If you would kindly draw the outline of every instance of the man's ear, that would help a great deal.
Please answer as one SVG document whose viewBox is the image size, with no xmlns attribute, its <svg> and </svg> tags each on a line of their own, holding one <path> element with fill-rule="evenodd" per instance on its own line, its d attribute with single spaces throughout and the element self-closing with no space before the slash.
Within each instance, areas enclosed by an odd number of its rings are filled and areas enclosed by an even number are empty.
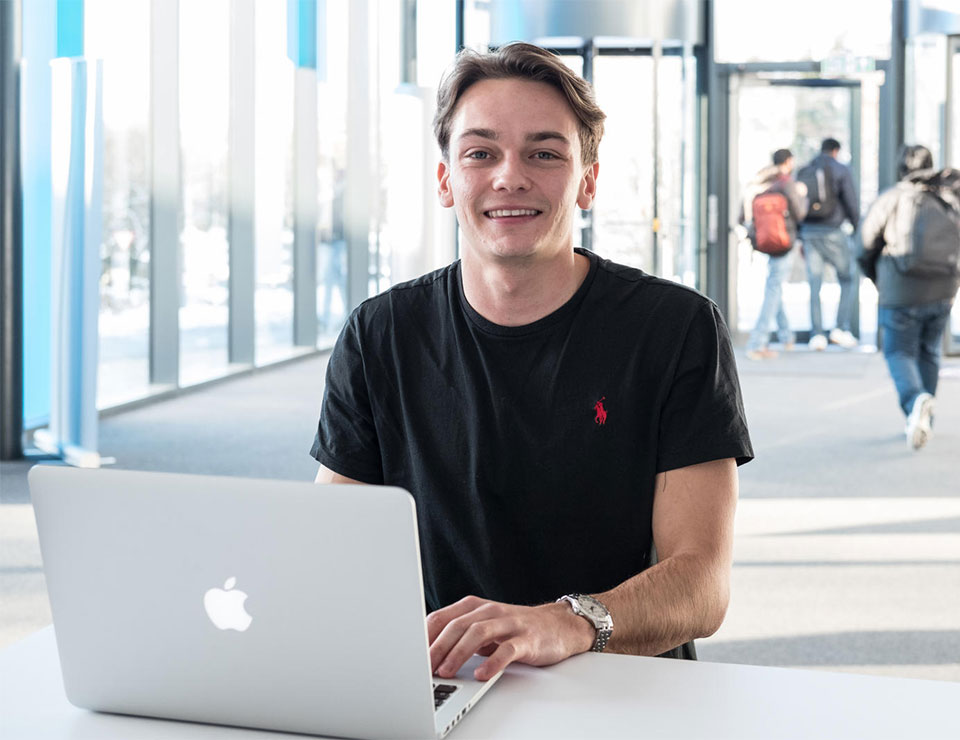
<svg viewBox="0 0 960 740">
<path fill-rule="evenodd" d="M 442 159 L 438 165 L 437 173 L 438 185 L 438 194 L 441 205 L 446 208 L 451 208 L 454 204 L 454 200 L 449 181 L 450 175 L 450 170 L 449 165 Z"/>
<path fill-rule="evenodd" d="M 583 210 L 589 210 L 592 206 L 596 192 L 596 180 L 598 176 L 599 168 L 599 163 L 597 161 L 585 169 L 581 181 L 577 199 L 577 205 Z"/>
</svg>

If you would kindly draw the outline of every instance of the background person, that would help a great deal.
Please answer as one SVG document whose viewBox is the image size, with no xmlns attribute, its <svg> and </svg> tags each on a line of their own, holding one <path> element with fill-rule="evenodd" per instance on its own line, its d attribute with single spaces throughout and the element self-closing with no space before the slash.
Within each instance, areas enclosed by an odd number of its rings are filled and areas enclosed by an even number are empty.
<svg viewBox="0 0 960 740">
<path fill-rule="evenodd" d="M 807 215 L 806 187 L 791 178 L 794 166 L 794 158 L 789 149 L 779 149 L 773 155 L 773 164 L 760 170 L 747 189 L 741 213 L 741 224 L 745 219 L 745 214 L 752 211 L 752 205 L 755 197 L 766 192 L 781 193 L 786 200 L 787 209 L 783 214 L 783 226 L 791 246 L 782 254 L 768 254 L 768 272 L 764 288 L 764 294 L 757 322 L 748 339 L 745 356 L 752 360 L 772 359 L 778 355 L 768 347 L 771 329 L 776 326 L 779 340 L 787 350 L 794 346 L 795 337 L 789 325 L 783 305 L 782 294 L 783 283 L 789 273 L 792 263 L 793 245 L 797 238 L 797 225 Z"/>
<path fill-rule="evenodd" d="M 718 629 L 728 604 L 738 464 L 752 457 L 729 333 L 715 304 L 691 289 L 611 262 L 574 246 L 575 213 L 593 205 L 599 168 L 597 155 L 604 119 L 589 84 L 569 70 L 557 56 L 527 43 L 511 43 L 488 55 L 464 49 L 439 89 L 435 131 L 442 155 L 437 174 L 440 202 L 455 210 L 463 236 L 460 261 L 364 301 L 350 316 L 329 360 L 321 414 L 312 454 L 321 464 L 317 481 L 400 485 L 415 497 L 419 524 L 432 668 L 440 677 L 451 677 L 474 652 L 489 656 L 474 675 L 485 681 L 514 660 L 543 666 L 592 649 L 651 655 L 666 652 Z M 659 562 L 650 566 L 654 541 Z"/>
<path fill-rule="evenodd" d="M 833 265 L 841 290 L 835 328 L 829 332 L 829 341 L 847 349 L 857 346 L 858 341 L 851 331 L 854 303 L 858 298 L 855 269 L 850 241 L 842 226 L 848 220 L 855 231 L 859 222 L 859 201 L 849 168 L 836 160 L 841 146 L 837 139 L 827 138 L 822 141 L 821 154 L 798 172 L 798 179 L 808 188 L 809 210 L 800 230 L 810 290 L 811 336 L 808 347 L 819 352 L 827 348 L 828 342 L 823 326 L 820 295 L 825 264 Z"/>
<path fill-rule="evenodd" d="M 884 192 L 871 207 L 861 227 L 862 248 L 858 260 L 866 276 L 875 282 L 879 295 L 878 323 L 882 330 L 883 353 L 897 392 L 899 404 L 907 419 L 906 433 L 908 446 L 917 451 L 932 437 L 932 420 L 939 373 L 942 338 L 960 282 L 960 171 L 950 169 L 934 170 L 931 152 L 924 146 L 907 146 L 902 149 L 898 165 L 898 184 Z"/>
</svg>

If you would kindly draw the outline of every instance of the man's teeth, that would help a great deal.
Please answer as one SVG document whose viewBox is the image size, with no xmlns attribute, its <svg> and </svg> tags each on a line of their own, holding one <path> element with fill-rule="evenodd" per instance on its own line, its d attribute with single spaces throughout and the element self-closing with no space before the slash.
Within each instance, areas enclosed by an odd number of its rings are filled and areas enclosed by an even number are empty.
<svg viewBox="0 0 960 740">
<path fill-rule="evenodd" d="M 514 209 L 510 210 L 494 210 L 488 212 L 489 217 L 494 218 L 516 216 L 534 216 L 538 214 L 539 210 L 529 209 Z"/>
</svg>

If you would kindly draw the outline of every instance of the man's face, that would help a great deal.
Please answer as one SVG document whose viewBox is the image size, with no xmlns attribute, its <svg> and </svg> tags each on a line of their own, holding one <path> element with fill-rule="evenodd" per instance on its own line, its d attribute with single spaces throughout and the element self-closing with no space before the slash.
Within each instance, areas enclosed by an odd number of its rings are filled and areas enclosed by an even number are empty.
<svg viewBox="0 0 960 740">
<path fill-rule="evenodd" d="M 517 79 L 482 80 L 468 88 L 459 101 L 452 121 L 448 160 L 438 166 L 439 198 L 444 207 L 455 207 L 464 238 L 463 250 L 483 259 L 505 260 L 547 258 L 572 250 L 574 219 L 577 207 L 587 210 L 592 204 L 598 165 L 583 167 L 576 117 L 563 96 L 549 84 Z"/>
</svg>

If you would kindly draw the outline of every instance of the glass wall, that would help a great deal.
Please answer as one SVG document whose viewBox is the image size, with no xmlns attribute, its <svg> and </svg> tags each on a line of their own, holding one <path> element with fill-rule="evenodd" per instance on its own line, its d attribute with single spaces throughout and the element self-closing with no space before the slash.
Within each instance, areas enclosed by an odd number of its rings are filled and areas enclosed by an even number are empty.
<svg viewBox="0 0 960 740">
<path fill-rule="evenodd" d="M 695 288 L 698 280 L 697 237 L 695 230 L 696 156 L 696 58 L 690 55 L 667 55 L 659 61 L 658 95 L 659 141 L 658 200 L 658 238 L 659 242 L 657 274 Z"/>
<path fill-rule="evenodd" d="M 599 105 L 607 115 L 604 137 L 600 147 L 601 168 L 593 219 L 592 245 L 595 250 L 612 260 L 693 286 L 697 280 L 696 237 L 693 226 L 695 181 L 695 58 L 673 52 L 656 59 L 649 53 L 607 52 L 593 57 L 593 80 Z"/>
<path fill-rule="evenodd" d="M 945 165 L 956 168 L 960 168 L 960 36 L 950 38 L 950 44 L 948 62 L 950 73 L 950 83 L 949 98 L 951 129 L 948 133 L 950 144 L 950 156 Z"/>
<path fill-rule="evenodd" d="M 143 396 L 149 388 L 149 288 L 150 250 L 149 129 L 150 93 L 149 83 L 150 17 L 150 0 L 130 0 L 121 4 L 110 0 L 87 0 L 84 4 L 84 44 L 87 57 L 103 59 L 103 201 L 100 287 L 98 407 L 110 406 Z"/>
<path fill-rule="evenodd" d="M 910 83 L 905 85 L 905 118 L 904 122 L 905 142 L 912 144 L 922 144 L 931 150 L 935 166 L 944 166 L 945 111 L 947 92 L 947 38 L 941 35 L 922 35 L 910 39 L 906 46 L 906 76 Z"/>
<path fill-rule="evenodd" d="M 287 5 L 270 0 L 257 0 L 255 4 L 255 71 L 254 88 L 255 110 L 255 202 L 255 362 L 262 364 L 289 356 L 293 345 L 293 266 L 294 202 L 293 179 L 294 115 L 294 66 L 287 54 Z"/>
<path fill-rule="evenodd" d="M 607 258 L 651 272 L 655 271 L 653 248 L 654 131 L 653 126 L 653 58 L 649 56 L 612 56 L 601 55 L 594 58 L 594 84 L 598 103 L 606 114 L 605 129 L 599 152 L 601 167 L 596 199 L 593 209 L 593 248 Z"/>
<path fill-rule="evenodd" d="M 229 55 L 230 0 L 206 0 L 202 2 L 184 2 L 179 5 L 179 51 L 180 121 L 183 206 L 181 239 L 182 283 L 179 315 L 180 335 L 180 385 L 188 385 L 223 375 L 228 365 L 228 290 L 229 268 L 228 221 Z"/>
<path fill-rule="evenodd" d="M 788 62 L 863 57 L 887 59 L 890 55 L 892 4 L 903 0 L 807 0 L 803 2 L 772 2 L 768 0 L 712 0 L 715 32 L 715 60 L 727 63 L 760 62 Z"/>
<path fill-rule="evenodd" d="M 944 162 L 949 167 L 960 168 L 960 36 L 953 36 L 949 38 L 948 51 L 949 86 L 948 95 L 950 130 L 946 132 L 949 144 L 949 161 Z M 955 303 L 951 316 L 949 349 L 953 353 L 960 353 L 960 301 Z"/>
<path fill-rule="evenodd" d="M 151 372 L 156 372 L 164 390 L 223 377 L 232 371 L 229 355 L 231 207 L 230 176 L 230 141 L 252 138 L 254 274 L 247 273 L 246 255 L 238 255 L 238 280 L 252 279 L 254 306 L 238 305 L 234 336 L 242 353 L 252 343 L 256 366 L 300 353 L 293 343 L 294 292 L 294 234 L 312 209 L 296 214 L 294 164 L 313 157 L 312 146 L 294 152 L 301 131 L 317 130 L 315 243 L 318 273 L 313 298 L 318 320 L 317 347 L 332 346 L 355 296 L 348 297 L 348 248 L 365 247 L 363 270 L 371 292 L 449 261 L 455 250 L 453 219 L 439 218 L 432 200 L 436 160 L 430 129 L 439 70 L 452 60 L 456 30 L 453 6 L 417 18 L 408 2 L 316 2 L 315 28 L 310 2 L 208 0 L 167 4 L 153 0 L 85 0 L 82 25 L 86 57 L 104 59 L 104 180 L 101 247 L 99 407 L 109 407 L 147 396 L 161 388 L 152 385 Z M 25 105 L 30 121 L 25 138 L 25 324 L 30 338 L 25 354 L 24 426 L 33 430 L 45 424 L 49 413 L 50 95 L 49 61 L 58 54 L 57 16 L 28 3 Z M 368 157 L 369 215 L 363 235 L 351 234 L 345 210 L 348 143 Z M 347 127 L 348 72 L 369 91 L 369 119 Z M 231 109 L 231 54 L 248 54 L 253 74 Z M 178 125 L 153 132 L 155 99 L 177 95 Z M 173 328 L 151 312 L 176 310 L 178 333 L 172 347 L 157 347 L 152 331 Z M 317 109 L 296 105 L 315 63 Z M 252 33 L 250 49 L 231 48 L 231 33 Z M 152 233 L 173 227 L 179 236 L 151 243 Z M 179 144 L 179 156 L 153 160 L 164 147 Z M 151 283 L 159 263 L 176 264 L 176 275 L 164 271 Z M 177 65 L 159 64 L 160 50 L 176 55 Z M 367 39 L 350 55 L 350 37 Z M 415 67 L 401 63 L 400 53 L 416 58 Z M 177 203 L 179 214 L 171 214 L 168 202 Z M 358 70 L 349 60 L 366 59 Z"/>
<path fill-rule="evenodd" d="M 328 3 L 319 26 L 318 49 L 318 139 L 317 288 L 318 345 L 322 347 L 332 346 L 345 319 L 347 307 L 347 246 L 345 230 L 344 193 L 346 177 L 347 121 L 347 46 L 348 28 L 347 5 L 343 3 Z"/>
<path fill-rule="evenodd" d="M 374 5 L 374 28 L 370 63 L 375 72 L 371 93 L 376 135 L 373 145 L 375 174 L 370 198 L 375 238 L 375 283 L 371 292 L 380 292 L 407 276 L 396 273 L 397 263 L 401 261 L 409 240 L 422 236 L 421 209 L 416 208 L 419 185 L 419 171 L 410 167 L 422 129 L 411 127 L 416 117 L 416 99 L 399 88 L 403 80 L 401 42 L 404 20 L 402 16 L 403 3 L 379 2 Z"/>
</svg>

